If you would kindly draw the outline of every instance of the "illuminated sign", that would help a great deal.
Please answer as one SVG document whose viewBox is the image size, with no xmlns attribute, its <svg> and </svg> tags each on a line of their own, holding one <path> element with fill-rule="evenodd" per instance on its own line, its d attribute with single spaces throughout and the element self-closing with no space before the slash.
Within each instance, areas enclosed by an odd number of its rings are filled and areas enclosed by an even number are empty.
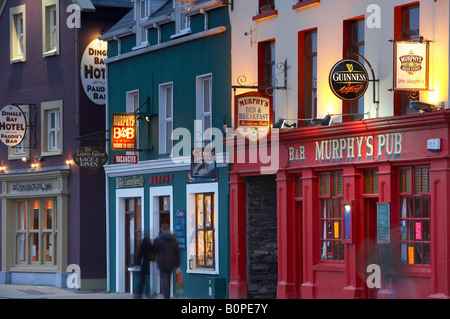
<svg viewBox="0 0 450 319">
<path fill-rule="evenodd" d="M 6 146 L 13 147 L 21 143 L 26 133 L 26 127 L 27 127 L 25 115 L 19 107 L 15 105 L 6 105 L 0 112 L 0 139 Z"/>
<path fill-rule="evenodd" d="M 367 89 L 368 88 L 369 80 L 367 72 L 363 65 L 357 61 L 348 59 L 346 60 L 342 60 L 335 64 L 332 69 L 329 76 L 329 84 L 332 91 L 340 99 L 348 101 L 356 100 L 363 96 Z"/>
<path fill-rule="evenodd" d="M 136 115 L 133 113 L 112 113 L 112 143 L 111 148 L 115 151 L 119 151 L 136 150 Z"/>
<path fill-rule="evenodd" d="M 272 122 L 272 99 L 270 96 L 257 92 L 250 92 L 239 95 L 235 97 L 235 131 L 241 137 L 251 141 L 257 141 L 269 135 Z"/>
<path fill-rule="evenodd" d="M 103 61 L 107 58 L 107 43 L 98 39 L 96 39 L 88 44 L 83 54 L 81 62 L 81 80 L 83 88 L 88 98 L 94 103 L 100 105 L 105 105 L 106 97 L 105 65 Z"/>
<path fill-rule="evenodd" d="M 428 90 L 428 43 L 413 42 L 407 41 L 395 42 L 394 55 L 394 90 Z"/>
</svg>

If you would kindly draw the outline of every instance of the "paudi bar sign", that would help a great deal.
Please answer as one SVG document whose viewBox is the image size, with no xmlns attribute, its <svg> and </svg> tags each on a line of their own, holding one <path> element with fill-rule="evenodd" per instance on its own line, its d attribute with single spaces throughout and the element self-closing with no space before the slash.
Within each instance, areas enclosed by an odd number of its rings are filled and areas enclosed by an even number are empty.
<svg viewBox="0 0 450 319">
<path fill-rule="evenodd" d="M 333 67 L 329 76 L 329 85 L 334 94 L 340 99 L 348 101 L 356 100 L 363 96 L 367 89 L 369 84 L 368 73 L 362 64 L 354 60 L 347 59 L 337 62 Z"/>
<path fill-rule="evenodd" d="M 21 143 L 25 136 L 27 127 L 26 118 L 19 106 L 13 105 L 6 105 L 0 112 L 0 138 L 1 142 L 7 146 L 12 147 L 16 146 Z"/>
</svg>

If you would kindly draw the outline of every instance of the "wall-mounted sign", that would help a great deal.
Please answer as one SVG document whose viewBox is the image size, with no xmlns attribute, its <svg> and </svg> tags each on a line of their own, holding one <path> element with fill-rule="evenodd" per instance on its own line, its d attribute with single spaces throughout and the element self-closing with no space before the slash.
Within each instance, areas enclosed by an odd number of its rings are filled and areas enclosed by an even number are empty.
<svg viewBox="0 0 450 319">
<path fill-rule="evenodd" d="M 238 135 L 250 141 L 254 141 L 255 142 L 269 135 L 271 129 L 273 108 L 272 103 L 272 97 L 258 92 L 250 92 L 235 96 L 235 130 Z"/>
<path fill-rule="evenodd" d="M 51 189 L 51 183 L 44 183 L 38 182 L 40 183 L 32 183 L 16 184 L 12 184 L 12 190 L 17 191 L 32 191 L 47 190 Z"/>
<path fill-rule="evenodd" d="M 358 99 L 364 95 L 368 87 L 369 81 L 368 74 L 363 65 L 359 62 L 354 60 L 346 59 L 338 62 L 334 65 L 329 75 L 329 84 L 332 91 L 337 97 L 343 100 L 350 101 Z"/>
<path fill-rule="evenodd" d="M 420 43 L 421 42 L 401 41 L 394 42 L 394 90 L 428 90 L 428 42 Z"/>
<path fill-rule="evenodd" d="M 390 242 L 390 204 L 388 203 L 377 203 L 377 243 L 382 244 L 389 244 Z"/>
<path fill-rule="evenodd" d="M 174 234 L 177 240 L 179 245 L 180 251 L 186 251 L 186 213 L 185 209 L 178 209 L 175 211 L 174 218 Z"/>
<path fill-rule="evenodd" d="M 193 147 L 191 153 L 191 177 L 196 178 L 216 178 L 216 161 L 215 148 L 211 148 Z"/>
<path fill-rule="evenodd" d="M 133 113 L 112 113 L 112 150 L 118 151 L 135 150 L 136 146 L 136 115 Z"/>
<path fill-rule="evenodd" d="M 104 166 L 107 162 L 108 157 L 105 151 L 94 147 L 86 146 L 88 147 L 82 147 L 76 150 L 73 155 L 73 160 L 79 167 L 84 168 L 99 168 Z"/>
<path fill-rule="evenodd" d="M 105 105 L 106 97 L 106 89 L 105 68 L 104 61 L 107 57 L 107 43 L 98 39 L 95 39 L 86 47 L 81 60 L 81 80 L 84 91 L 90 100 L 97 105 Z"/>
<path fill-rule="evenodd" d="M 138 163 L 138 156 L 136 155 L 114 155 L 114 163 L 118 164 L 122 164 L 126 163 L 131 164 L 129 163 L 134 164 Z"/>
<path fill-rule="evenodd" d="M 166 184 L 173 183 L 173 174 L 167 174 L 165 175 L 154 175 L 149 177 L 149 183 L 150 185 L 157 184 Z"/>
<path fill-rule="evenodd" d="M 12 147 L 20 144 L 25 136 L 27 127 L 26 119 L 25 115 L 19 107 L 15 105 L 6 105 L 0 112 L 0 138 L 1 142 L 7 146 Z"/>
<path fill-rule="evenodd" d="M 116 177 L 116 188 L 126 188 L 143 187 L 144 185 L 144 176 L 142 175 L 136 175 L 132 176 Z"/>
</svg>

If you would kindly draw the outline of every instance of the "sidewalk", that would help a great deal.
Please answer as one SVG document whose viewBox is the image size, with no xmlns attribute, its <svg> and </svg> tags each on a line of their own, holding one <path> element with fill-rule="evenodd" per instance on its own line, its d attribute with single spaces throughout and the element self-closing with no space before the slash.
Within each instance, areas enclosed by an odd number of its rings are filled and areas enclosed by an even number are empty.
<svg viewBox="0 0 450 319">
<path fill-rule="evenodd" d="M 20 285 L 0 284 L 0 299 L 133 299 L 136 297 L 129 293 L 110 293 L 103 291 L 78 291 L 67 288 L 58 288 L 51 286 Z M 155 295 L 151 296 L 144 296 L 144 298 L 153 299 L 163 299 L 162 295 Z"/>
</svg>

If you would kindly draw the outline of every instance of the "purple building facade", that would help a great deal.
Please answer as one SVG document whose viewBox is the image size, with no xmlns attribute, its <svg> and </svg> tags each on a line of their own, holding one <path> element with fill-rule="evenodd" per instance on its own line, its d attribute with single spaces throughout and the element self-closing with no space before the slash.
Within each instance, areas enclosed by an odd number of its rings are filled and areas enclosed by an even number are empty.
<svg viewBox="0 0 450 319">
<path fill-rule="evenodd" d="M 20 108 L 26 121 L 26 132 L 20 144 L 11 147 L 3 141 L 0 145 L 0 179 L 1 183 L 0 232 L 0 283 L 49 285 L 59 287 L 67 286 L 84 290 L 106 288 L 105 176 L 101 164 L 87 165 L 78 161 L 77 150 L 82 149 L 86 153 L 104 150 L 105 111 L 104 72 L 102 57 L 106 58 L 106 43 L 99 43 L 97 38 L 128 12 L 132 5 L 131 1 L 115 0 L 82 1 L 60 0 L 0 0 L 0 109 L 6 113 L 10 105 Z M 73 270 L 78 276 L 68 276 Z M 5 133 L 0 125 L 0 134 Z"/>
</svg>

